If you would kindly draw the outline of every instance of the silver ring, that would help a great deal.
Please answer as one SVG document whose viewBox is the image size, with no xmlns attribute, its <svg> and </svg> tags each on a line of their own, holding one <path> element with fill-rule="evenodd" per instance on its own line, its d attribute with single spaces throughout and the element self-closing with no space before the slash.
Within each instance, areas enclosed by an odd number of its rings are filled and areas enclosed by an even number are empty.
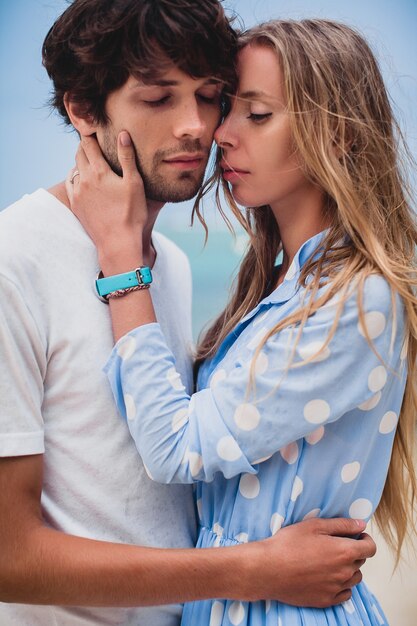
<svg viewBox="0 0 417 626">
<path fill-rule="evenodd" d="M 70 183 L 72 184 L 74 183 L 74 179 L 78 176 L 80 175 L 79 171 L 76 169 L 73 173 L 70 179 Z"/>
</svg>

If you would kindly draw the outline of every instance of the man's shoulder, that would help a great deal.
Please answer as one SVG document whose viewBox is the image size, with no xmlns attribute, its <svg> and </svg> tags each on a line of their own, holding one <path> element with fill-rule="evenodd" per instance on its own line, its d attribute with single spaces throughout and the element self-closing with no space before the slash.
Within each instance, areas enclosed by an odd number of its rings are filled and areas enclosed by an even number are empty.
<svg viewBox="0 0 417 626">
<path fill-rule="evenodd" d="M 39 187 L 39 189 L 31 193 L 26 194 L 5 208 L 0 213 L 0 219 L 3 225 L 4 224 L 10 221 L 16 222 L 21 219 L 25 219 L 36 209 L 41 210 L 43 206 L 48 206 L 55 199 L 44 189 Z"/>
<path fill-rule="evenodd" d="M 44 189 L 38 189 L 37 191 L 25 195 L 15 202 L 10 205 L 0 212 L 0 240 L 3 248 L 17 247 L 23 249 L 31 242 L 38 231 L 47 229 L 53 227 L 53 207 L 58 201 Z"/>
</svg>

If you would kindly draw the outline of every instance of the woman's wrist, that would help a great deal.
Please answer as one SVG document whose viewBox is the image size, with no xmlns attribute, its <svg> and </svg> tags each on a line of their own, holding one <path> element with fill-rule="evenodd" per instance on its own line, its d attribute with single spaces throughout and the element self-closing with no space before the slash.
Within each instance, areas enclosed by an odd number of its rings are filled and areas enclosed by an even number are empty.
<svg viewBox="0 0 417 626">
<path fill-rule="evenodd" d="M 116 247 L 111 250 L 107 249 L 104 252 L 98 251 L 98 255 L 100 268 L 104 276 L 108 276 L 128 272 L 140 266 L 144 265 L 143 254 L 141 246 L 137 246 L 134 248 L 124 248 Z"/>
</svg>

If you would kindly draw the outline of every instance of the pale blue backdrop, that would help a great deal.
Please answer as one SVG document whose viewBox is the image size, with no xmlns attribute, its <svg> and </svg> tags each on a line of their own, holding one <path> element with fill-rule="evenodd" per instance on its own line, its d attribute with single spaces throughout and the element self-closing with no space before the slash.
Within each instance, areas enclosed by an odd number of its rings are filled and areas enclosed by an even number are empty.
<svg viewBox="0 0 417 626">
<path fill-rule="evenodd" d="M 62 0 L 3 0 L 0 4 L 0 134 L 1 138 L 0 159 L 0 208 L 3 208 L 22 195 L 41 186 L 47 187 L 64 178 L 73 161 L 76 139 L 46 107 L 50 85 L 40 61 L 41 44 L 50 25 L 68 4 Z M 274 17 L 327 17 L 345 21 L 359 28 L 371 43 L 380 61 L 389 90 L 396 104 L 401 122 L 413 152 L 417 154 L 417 69 L 417 39 L 415 33 L 417 22 L 417 0 L 353 0 L 338 2 L 326 0 L 225 0 L 225 7 L 238 12 L 246 26 Z M 242 248 L 242 235 L 234 242 L 207 204 L 207 213 L 211 234 L 207 248 L 203 251 L 203 240 L 201 228 L 189 229 L 190 202 L 180 205 L 166 205 L 158 221 L 158 228 L 176 240 L 188 253 L 192 262 L 194 279 L 194 335 L 224 304 L 232 272 L 239 260 Z"/>
</svg>

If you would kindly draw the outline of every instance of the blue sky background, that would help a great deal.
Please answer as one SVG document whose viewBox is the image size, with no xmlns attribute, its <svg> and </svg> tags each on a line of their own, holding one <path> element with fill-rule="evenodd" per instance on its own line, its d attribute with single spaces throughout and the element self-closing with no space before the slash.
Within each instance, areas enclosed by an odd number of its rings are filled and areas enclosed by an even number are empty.
<svg viewBox="0 0 417 626">
<path fill-rule="evenodd" d="M 46 106 L 50 87 L 47 75 L 41 64 L 41 47 L 43 39 L 54 20 L 68 4 L 63 0 L 3 0 L 0 4 L 0 210 L 25 193 L 42 186 L 47 187 L 63 179 L 72 165 L 77 139 Z M 238 12 L 246 26 L 275 17 L 323 17 L 341 20 L 358 27 L 369 40 L 379 59 L 388 88 L 396 105 L 401 124 L 413 152 L 417 157 L 417 39 L 415 32 L 417 21 L 417 0 L 353 0 L 337 2 L 330 0 L 225 0 L 225 6 Z M 195 327 L 196 332 L 203 322 L 219 308 L 224 300 L 232 269 L 238 262 L 240 247 L 224 237 L 221 224 L 207 205 L 208 216 L 213 236 L 206 251 L 201 253 L 202 234 L 199 228 L 195 234 L 188 230 L 190 202 L 180 205 L 166 205 L 158 221 L 158 228 L 178 240 L 189 254 L 195 266 L 195 280 L 198 297 Z M 210 269 L 216 261 L 220 263 L 216 277 Z"/>
</svg>

